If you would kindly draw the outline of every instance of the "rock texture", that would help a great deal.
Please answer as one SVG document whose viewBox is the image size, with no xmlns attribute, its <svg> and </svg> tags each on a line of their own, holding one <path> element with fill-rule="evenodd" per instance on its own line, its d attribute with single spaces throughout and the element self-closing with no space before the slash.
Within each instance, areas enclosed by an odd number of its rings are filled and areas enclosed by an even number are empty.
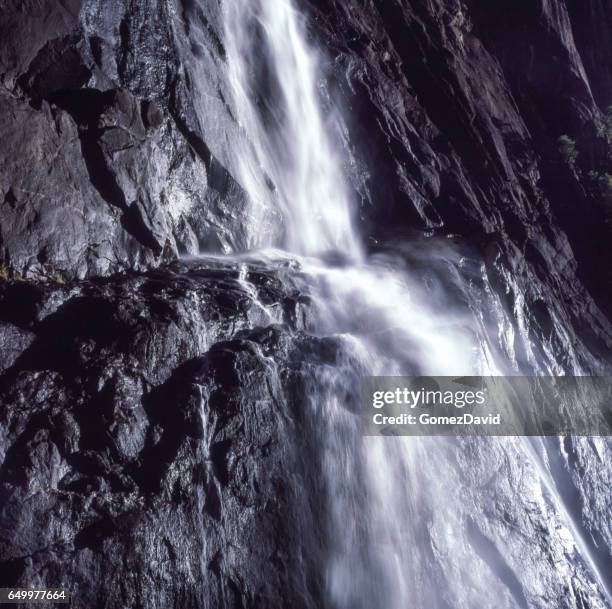
<svg viewBox="0 0 612 609">
<path fill-rule="evenodd" d="M 64 585 L 76 591 L 73 608 L 323 608 L 321 560 L 327 541 L 317 430 L 305 399 L 314 370 L 336 367 L 342 358 L 337 341 L 308 334 L 309 299 L 296 288 L 291 269 L 208 259 L 196 263 L 178 262 L 179 254 L 240 251 L 256 243 L 245 194 L 235 179 L 235 148 L 246 143 L 234 116 L 228 85 L 219 2 L 215 0 L 0 0 L 0 585 Z M 612 100 L 612 5 L 602 0 L 312 0 L 298 4 L 307 14 L 312 42 L 323 48 L 327 78 L 320 89 L 344 109 L 352 182 L 371 249 L 402 252 L 401 243 L 416 235 L 450 237 L 485 266 L 484 281 L 499 309 L 511 316 L 531 346 L 517 340 L 510 353 L 519 370 L 540 345 L 557 360 L 558 372 L 577 371 L 566 345 L 572 344 L 585 371 L 600 372 L 612 348 L 609 208 L 588 181 L 589 169 L 607 163 L 597 125 Z M 568 589 L 557 577 L 521 588 L 488 539 L 514 521 L 524 540 L 534 536 L 532 568 L 565 550 L 550 541 L 546 526 L 557 527 L 557 520 L 520 519 L 530 505 L 512 500 L 516 489 L 530 489 L 518 464 L 500 502 L 491 490 L 489 525 L 471 524 L 467 533 L 513 591 L 517 606 L 605 607 L 604 596 L 588 594 L 592 581 L 568 569 Z M 568 441 L 548 458 L 570 455 L 557 471 L 602 574 L 610 573 L 612 543 L 603 471 L 609 449 Z M 562 134 L 575 141 L 580 155 L 571 167 L 558 150 Z M 479 456 L 502 464 L 508 455 L 495 447 Z"/>
<path fill-rule="evenodd" d="M 520 260 L 551 284 L 557 301 L 569 284 L 583 283 L 605 312 L 612 310 L 608 275 L 603 276 L 597 262 L 610 256 L 610 229 L 606 208 L 585 182 L 588 171 L 604 153 L 593 124 L 612 101 L 608 31 L 611 9 L 597 0 L 581 3 L 562 0 L 495 4 L 456 0 L 344 3 L 331 0 L 308 4 L 314 40 L 326 48 L 333 96 L 345 110 L 355 164 L 354 183 L 361 198 L 365 228 L 376 242 L 403 237 L 413 231 L 459 235 L 508 267 Z M 245 145 L 233 116 L 227 78 L 219 4 L 212 2 L 153 0 L 118 4 L 89 2 L 5 2 L 3 8 L 1 63 L 2 127 L 6 144 L 0 173 L 3 202 L 0 229 L 2 264 L 9 276 L 83 277 L 154 266 L 181 253 L 239 250 L 255 242 L 244 194 L 232 177 L 235 146 Z M 557 138 L 565 133 L 580 144 L 579 171 L 568 171 L 558 151 Z M 522 268 L 520 287 L 538 300 L 532 273 Z"/>
<path fill-rule="evenodd" d="M 517 286 L 504 288 L 514 304 L 524 296 L 531 312 L 543 301 L 547 316 L 560 317 L 567 326 L 579 327 L 583 306 L 612 313 L 609 266 L 612 238 L 608 201 L 589 187 L 588 170 L 605 162 L 606 148 L 595 127 L 612 101 L 609 40 L 603 33 L 612 25 L 612 8 L 598 0 L 579 2 L 551 0 L 491 3 L 477 0 L 362 2 L 329 1 L 309 2 L 313 35 L 328 51 L 327 71 L 335 84 L 333 90 L 345 109 L 352 142 L 366 143 L 351 149 L 356 156 L 354 180 L 370 235 L 378 242 L 402 238 L 411 231 L 458 235 L 488 258 L 492 281 L 507 284 L 494 276 L 510 271 Z M 558 137 L 568 134 L 581 149 L 576 168 L 570 170 L 559 152 Z"/>
<path fill-rule="evenodd" d="M 204 250 L 227 251 L 247 245 L 242 215 L 247 211 L 244 193 L 209 148 L 192 101 L 191 83 L 183 67 L 186 38 L 181 11 L 188 9 L 167 0 L 128 3 L 8 1 L 2 4 L 0 67 L 1 96 L 0 125 L 3 136 L 3 153 L 0 168 L 0 194 L 3 201 L 0 219 L 0 264 L 10 276 L 67 278 L 105 275 L 123 269 L 145 269 L 182 254 Z M 226 111 L 205 117 L 221 129 L 229 120 Z M 220 54 L 214 35 L 209 35 L 206 53 Z"/>
<path fill-rule="evenodd" d="M 324 525 L 304 497 L 321 497 L 314 449 L 303 426 L 309 425 L 299 393 L 306 353 L 310 367 L 335 363 L 334 341 L 310 338 L 300 331 L 303 318 L 301 298 L 279 274 L 252 267 L 242 276 L 239 268 L 191 265 L 123 279 L 97 280 L 62 286 L 5 283 L 0 288 L 3 347 L 7 347 L 1 384 L 0 552 L 2 585 L 63 585 L 74 591 L 73 607 L 274 607 L 282 600 L 293 607 L 315 607 L 320 575 L 315 567 L 320 546 L 308 551 Z M 261 317 L 264 306 L 277 314 L 264 328 L 251 329 Z"/>
</svg>

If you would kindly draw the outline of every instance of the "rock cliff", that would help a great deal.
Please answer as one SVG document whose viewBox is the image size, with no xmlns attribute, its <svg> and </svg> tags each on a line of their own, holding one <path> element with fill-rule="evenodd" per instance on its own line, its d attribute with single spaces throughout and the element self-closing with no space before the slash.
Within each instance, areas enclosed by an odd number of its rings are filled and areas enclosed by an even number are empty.
<svg viewBox="0 0 612 609">
<path fill-rule="evenodd" d="M 232 109 L 218 0 L 0 0 L 0 585 L 64 585 L 78 591 L 73 607 L 322 608 L 323 578 L 317 566 L 327 545 L 317 432 L 306 398 L 313 369 L 340 366 L 344 356 L 337 340 L 309 334 L 309 302 L 286 268 L 228 261 L 212 256 L 193 262 L 180 256 L 239 252 L 254 245 L 247 198 L 238 180 L 234 149 L 246 143 Z M 310 0 L 297 3 L 306 16 L 311 43 L 320 46 L 325 60 L 322 98 L 341 107 L 346 130 L 347 171 L 360 211 L 360 224 L 371 252 L 398 251 L 407 239 L 449 238 L 484 262 L 486 277 L 501 306 L 521 322 L 524 333 L 556 355 L 560 371 L 571 371 L 570 359 L 553 328 L 561 328 L 578 350 L 605 362 L 612 348 L 611 204 L 604 191 L 594 186 L 592 172 L 607 170 L 610 152 L 602 128 L 612 97 L 612 4 L 603 0 Z M 612 534 L 599 500 L 606 478 L 593 477 L 594 460 L 570 443 L 566 448 L 573 456 L 572 488 L 602 571 L 610 573 Z M 573 597 L 552 579 L 546 607 L 604 607 L 605 600 L 587 598 L 590 585 L 571 571 Z M 563 135 L 572 143 L 575 158 L 559 147 Z M 525 533 L 547 536 L 536 521 Z M 516 606 L 532 606 L 521 591 Z M 490 510 L 503 517 L 504 503 Z"/>
</svg>

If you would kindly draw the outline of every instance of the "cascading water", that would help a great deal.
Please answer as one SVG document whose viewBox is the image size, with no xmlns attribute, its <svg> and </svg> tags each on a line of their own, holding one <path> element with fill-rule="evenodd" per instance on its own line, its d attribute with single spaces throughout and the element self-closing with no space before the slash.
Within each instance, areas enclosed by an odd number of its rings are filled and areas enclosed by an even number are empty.
<svg viewBox="0 0 612 609">
<path fill-rule="evenodd" d="M 535 597 L 543 607 L 557 607 L 568 579 L 593 589 L 590 607 L 610 606 L 605 580 L 579 527 L 566 510 L 547 469 L 545 444 L 534 447 L 521 439 L 362 438 L 356 416 L 346 404 L 346 396 L 355 391 L 360 375 L 428 374 L 433 375 L 485 375 L 516 371 L 513 331 L 524 341 L 520 326 L 511 321 L 488 288 L 479 265 L 436 243 L 398 256 L 365 257 L 353 221 L 354 214 L 342 170 L 341 124 L 321 84 L 316 50 L 307 43 L 303 21 L 289 0 L 224 0 L 225 40 L 235 113 L 245 142 L 237 157 L 238 177 L 253 205 L 253 231 L 262 230 L 258 219 L 273 211 L 282 221 L 280 241 L 260 236 L 252 241 L 283 249 L 244 255 L 272 266 L 296 260 L 295 284 L 312 300 L 311 333 L 336 338 L 346 355 L 344 364 L 314 379 L 310 404 L 321 429 L 321 451 L 326 485 L 329 539 L 325 575 L 327 604 L 336 608 L 357 609 L 529 607 Z M 530 372 L 557 374 L 560 367 L 550 353 L 542 360 L 527 358 Z M 429 265 L 428 289 L 406 262 L 418 258 Z M 582 372 L 569 340 L 564 341 L 568 374 Z M 534 544 L 532 521 L 542 524 L 547 537 Z M 329 251 L 341 253 L 342 264 L 329 265 Z M 554 572 L 549 569 L 550 555 L 559 558 Z"/>
<path fill-rule="evenodd" d="M 285 233 L 282 245 L 295 254 L 321 254 L 328 250 L 342 251 L 346 256 L 357 257 L 360 253 L 359 241 L 353 229 L 349 199 L 342 175 L 338 154 L 330 140 L 329 133 L 339 128 L 333 117 L 325 121 L 318 106 L 316 57 L 305 42 L 302 24 L 290 1 L 264 2 L 237 0 L 227 3 L 225 16 L 229 73 L 239 120 L 253 146 L 240 155 L 240 179 L 256 209 L 265 210 L 273 200 L 280 207 Z"/>
</svg>

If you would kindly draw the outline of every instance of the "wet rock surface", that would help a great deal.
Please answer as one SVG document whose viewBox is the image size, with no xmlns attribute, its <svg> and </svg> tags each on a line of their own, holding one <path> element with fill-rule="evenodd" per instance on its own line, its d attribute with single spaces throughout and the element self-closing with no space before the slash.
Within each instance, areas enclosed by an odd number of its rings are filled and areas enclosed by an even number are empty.
<svg viewBox="0 0 612 609">
<path fill-rule="evenodd" d="M 578 292 L 570 299 L 579 308 L 590 299 L 607 314 L 612 310 L 608 273 L 600 262 L 610 257 L 609 205 L 588 186 L 588 172 L 606 153 L 594 126 L 612 100 L 610 85 L 609 9 L 599 1 L 505 2 L 495 6 L 477 0 L 391 1 L 380 4 L 329 1 L 305 3 L 314 44 L 321 44 L 327 57 L 328 94 L 345 111 L 355 192 L 361 201 L 362 226 L 373 247 L 414 234 L 455 234 L 512 273 L 531 306 L 538 301 L 561 302 L 567 289 Z M 156 266 L 183 253 L 239 250 L 256 243 L 243 191 L 233 178 L 236 146 L 249 146 L 237 124 L 229 90 L 220 5 L 210 2 L 138 1 L 121 6 L 89 0 L 85 2 L 7 2 L 3 8 L 1 63 L 2 129 L 5 144 L 0 173 L 3 204 L 0 219 L 0 252 L 5 275 L 40 277 L 83 277 Z M 570 171 L 559 154 L 558 138 L 566 134 L 582 147 L 576 171 Z M 575 317 L 575 312 L 555 311 L 552 303 L 547 314 Z"/>
<path fill-rule="evenodd" d="M 297 388 L 304 373 L 304 353 L 308 354 L 310 366 L 334 364 L 334 342 L 311 338 L 300 331 L 301 300 L 271 272 L 253 268 L 241 280 L 238 268 L 207 268 L 193 264 L 147 274 L 64 285 L 3 284 L 0 289 L 5 369 L 0 381 L 2 412 L 0 555 L 2 585 L 63 585 L 75 591 L 72 607 L 273 607 L 285 602 L 294 607 L 318 606 L 316 595 L 321 586 L 317 566 L 323 524 L 318 506 L 307 506 L 323 494 L 316 473 L 317 454 L 304 428 L 309 419 Z M 264 328 L 250 330 L 263 305 L 278 316 Z M 27 291 L 31 307 L 20 307 Z"/>
<path fill-rule="evenodd" d="M 373 238 L 381 243 L 410 233 L 456 234 L 511 271 L 531 305 L 540 297 L 552 302 L 563 302 L 561 295 L 569 285 L 585 284 L 600 308 L 611 313 L 609 266 L 600 261 L 610 258 L 611 228 L 607 217 L 610 202 L 589 188 L 589 168 L 601 161 L 607 150 L 594 125 L 611 104 L 609 43 L 602 40 L 602 32 L 612 24 L 609 6 L 598 1 L 504 2 L 438 0 L 431 2 L 400 0 L 378 3 L 309 1 L 312 35 L 328 52 L 327 71 L 332 82 L 331 92 L 346 110 L 346 121 L 354 141 L 367 144 L 350 148 L 355 156 L 353 182 L 362 200 L 362 213 Z M 558 150 L 558 137 L 566 135 L 583 146 L 575 171 L 569 170 Z M 584 293 L 577 301 L 589 300 Z"/>
<path fill-rule="evenodd" d="M 314 368 L 337 365 L 337 341 L 308 335 L 308 299 L 296 290 L 290 270 L 227 262 L 173 263 L 180 254 L 244 250 L 252 234 L 244 192 L 235 179 L 233 147 L 246 144 L 231 110 L 218 2 L 131 0 L 127 2 L 6 0 L 0 7 L 0 466 L 0 584 L 66 586 L 75 591 L 74 607 L 322 608 L 321 561 L 327 542 L 317 430 L 305 400 Z M 320 89 L 344 107 L 353 186 L 361 203 L 360 222 L 373 250 L 389 250 L 416 234 L 449 237 L 477 252 L 499 307 L 522 321 L 524 333 L 556 355 L 561 370 L 572 366 L 554 329 L 559 328 L 605 363 L 612 345 L 609 265 L 611 236 L 605 203 L 587 186 L 588 169 L 606 153 L 593 126 L 612 99 L 611 8 L 596 0 L 493 2 L 474 0 L 350 2 L 318 0 L 305 3 L 312 37 L 326 52 L 328 81 Z M 457 470 L 486 496 L 486 516 L 466 524 L 459 534 L 480 551 L 483 564 L 507 584 L 507 602 L 520 607 L 606 607 L 606 601 L 574 550 L 549 532 L 563 529 L 557 515 L 545 503 L 513 447 L 467 445 L 457 457 Z M 581 534 L 605 579 L 609 580 L 612 540 L 609 517 L 609 444 L 568 440 L 546 448 Z M 567 133 L 582 149 L 574 171 L 560 158 L 557 140 Z M 540 570 L 561 555 L 570 556 L 562 569 Z M 458 503 L 474 501 L 467 486 L 452 495 Z M 423 530 L 437 531 L 434 513 L 423 515 Z M 505 557 L 494 544 L 511 530 Z M 432 557 L 429 573 L 442 578 Z M 434 497 L 449 488 L 426 489 Z"/>
<path fill-rule="evenodd" d="M 361 409 L 352 392 L 359 386 L 359 372 L 342 337 L 311 336 L 314 310 L 298 265 L 208 259 L 179 263 L 154 271 L 65 283 L 3 282 L 0 286 L 0 321 L 4 347 L 0 380 L 0 585 L 71 588 L 74 607 L 317 608 L 327 606 L 325 563 L 336 533 L 329 519 L 330 491 L 325 471 L 336 458 L 329 428 L 333 419 L 320 409 L 341 392 L 343 406 L 353 415 Z M 441 589 L 458 600 L 471 591 L 509 607 L 609 607 L 600 582 L 583 556 L 591 555 L 606 582 L 612 543 L 609 514 L 609 444 L 601 439 L 551 439 L 533 448 L 545 453 L 576 531 L 543 490 L 537 469 L 526 457 L 522 439 L 428 439 L 415 445 L 413 459 L 418 491 L 414 496 L 414 513 L 406 514 L 405 525 L 436 544 L 436 552 L 425 552 L 410 568 L 416 602 L 448 606 L 428 591 Z M 340 444 L 356 489 L 367 468 L 367 451 L 349 434 Z M 478 558 L 478 571 L 445 570 L 444 555 L 460 553 L 470 547 Z M 442 500 L 460 507 L 446 523 L 435 506 Z M 353 496 L 359 513 L 368 514 L 368 492 Z M 370 607 L 380 597 L 375 587 L 356 606 Z M 367 553 L 372 549 L 364 520 L 364 537 L 356 551 Z M 490 585 L 502 581 L 502 598 Z"/>
<path fill-rule="evenodd" d="M 244 248 L 245 199 L 242 190 L 208 148 L 202 127 L 195 113 L 189 78 L 183 69 L 184 33 L 179 7 L 172 2 L 154 1 L 123 4 L 94 2 L 4 2 L 2 9 L 0 64 L 1 128 L 3 135 L 3 152 L 0 169 L 0 195 L 3 201 L 0 219 L 0 265 L 13 276 L 74 278 L 156 266 L 183 253 L 196 253 L 201 249 L 221 251 Z M 206 118 L 221 128 L 231 120 L 226 112 L 217 111 Z M 215 39 L 209 34 L 210 48 L 201 51 L 218 54 Z"/>
</svg>

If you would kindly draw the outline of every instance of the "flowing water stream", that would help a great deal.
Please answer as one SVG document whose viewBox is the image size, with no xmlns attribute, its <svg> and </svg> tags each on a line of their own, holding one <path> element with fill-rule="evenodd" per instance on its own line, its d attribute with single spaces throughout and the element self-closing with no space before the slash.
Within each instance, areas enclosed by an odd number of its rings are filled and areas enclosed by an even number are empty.
<svg viewBox="0 0 612 609">
<path fill-rule="evenodd" d="M 346 365 L 317 380 L 309 402 L 322 430 L 322 454 L 327 495 L 329 554 L 323 568 L 327 607 L 361 609 L 562 607 L 559 598 L 567 598 L 567 606 L 580 606 L 577 589 L 593 590 L 587 607 L 610 607 L 606 581 L 578 522 L 574 523 L 557 490 L 546 460 L 550 445 L 518 439 L 362 438 L 356 417 L 344 401 L 361 375 L 479 375 L 518 372 L 516 344 L 523 341 L 528 356 L 521 372 L 552 375 L 562 370 L 553 353 L 543 345 L 539 356 L 532 355 L 518 311 L 512 320 L 489 287 L 481 264 L 443 243 L 409 244 L 397 255 L 366 256 L 354 220 L 356 213 L 344 177 L 343 127 L 323 84 L 318 53 L 308 42 L 304 21 L 290 0 L 224 0 L 225 42 L 235 112 L 245 143 L 237 153 L 238 179 L 249 195 L 255 232 L 265 214 L 280 218 L 280 238 L 257 239 L 269 248 L 241 256 L 274 266 L 290 259 L 296 262 L 295 282 L 312 300 L 311 333 L 338 339 L 346 353 Z M 559 334 L 565 351 L 564 373 L 582 374 L 570 340 Z"/>
</svg>

